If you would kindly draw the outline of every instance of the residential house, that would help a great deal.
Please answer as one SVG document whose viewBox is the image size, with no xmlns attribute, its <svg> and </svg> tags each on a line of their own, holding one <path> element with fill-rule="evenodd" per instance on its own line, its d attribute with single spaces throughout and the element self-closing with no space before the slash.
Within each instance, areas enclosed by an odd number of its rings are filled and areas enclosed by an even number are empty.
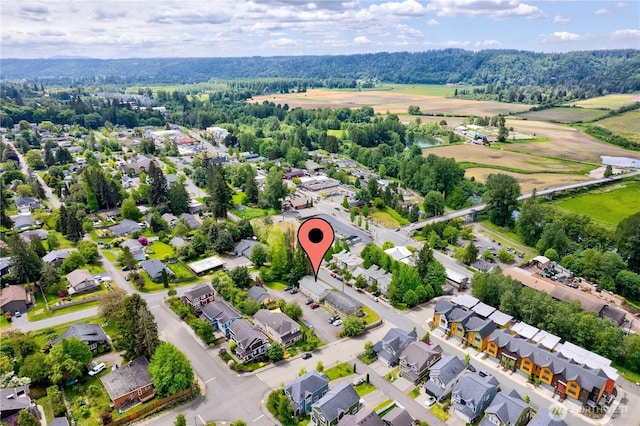
<svg viewBox="0 0 640 426">
<path fill-rule="evenodd" d="M 203 210 L 205 207 L 203 204 L 196 200 L 193 199 L 188 201 L 188 212 L 192 214 L 194 214 L 198 212 Z"/>
<path fill-rule="evenodd" d="M 99 285 L 89 271 L 85 269 L 77 269 L 66 275 L 66 278 L 69 283 L 67 287 L 67 292 L 71 295 L 89 291 L 97 290 L 99 287 Z"/>
<path fill-rule="evenodd" d="M 466 330 L 467 334 L 466 339 L 466 343 L 481 352 L 485 350 L 487 346 L 490 334 L 497 328 L 494 322 L 488 319 L 483 319 L 473 315 L 466 324 Z"/>
<path fill-rule="evenodd" d="M 347 316 L 352 315 L 359 316 L 363 316 L 363 307 L 362 303 L 349 296 L 342 292 L 335 291 L 331 291 L 324 294 L 322 298 L 327 305 L 337 311 L 340 315 Z"/>
<path fill-rule="evenodd" d="M 248 259 L 250 259 L 251 255 L 255 246 L 261 244 L 259 241 L 251 239 L 243 239 L 236 244 L 234 250 L 234 254 L 239 257 L 243 256 Z"/>
<path fill-rule="evenodd" d="M 266 336 L 260 331 L 259 327 L 253 325 L 244 319 L 238 319 L 229 326 L 229 336 L 236 344 L 235 352 L 242 362 L 246 363 L 266 356 L 267 351 L 269 346 L 269 342 Z"/>
<path fill-rule="evenodd" d="M 479 303 L 479 299 L 474 297 L 469 294 L 463 293 L 465 294 L 460 294 L 452 299 L 451 298 L 451 302 L 468 311 L 470 311 L 475 306 Z"/>
<path fill-rule="evenodd" d="M 135 261 L 143 261 L 147 259 L 147 254 L 145 253 L 145 249 L 143 245 L 139 241 L 135 239 L 128 239 L 120 243 L 120 248 L 127 247 L 132 255 Z"/>
<path fill-rule="evenodd" d="M 314 370 L 311 371 L 299 377 L 284 387 L 284 393 L 290 400 L 294 415 L 302 415 L 311 412 L 311 406 L 326 394 L 329 389 L 329 380 L 325 375 Z"/>
<path fill-rule="evenodd" d="M 20 411 L 25 410 L 35 415 L 39 418 L 40 416 L 37 407 L 33 404 L 29 395 L 29 385 L 9 388 L 0 388 L 0 423 L 12 425 L 17 425 L 17 421 Z"/>
<path fill-rule="evenodd" d="M 176 249 L 177 249 L 187 244 L 187 241 L 180 237 L 173 237 L 169 242 L 170 245 Z"/>
<path fill-rule="evenodd" d="M 70 426 L 69 422 L 67 418 L 67 417 L 62 416 L 64 417 L 56 417 L 46 426 Z"/>
<path fill-rule="evenodd" d="M 343 252 L 333 254 L 332 259 L 340 269 L 348 269 L 351 271 L 355 270 L 355 268 L 362 266 L 364 261 L 361 257 L 350 252 L 342 251 Z"/>
<path fill-rule="evenodd" d="M 342 418 L 343 419 L 338 422 L 338 426 L 385 426 L 385 425 L 380 418 L 376 412 L 368 408 L 364 408 L 355 414 L 348 414 Z"/>
<path fill-rule="evenodd" d="M 182 298 L 183 302 L 187 305 L 192 306 L 194 309 L 198 309 L 202 307 L 215 300 L 214 291 L 210 284 L 200 284 L 185 292 Z"/>
<path fill-rule="evenodd" d="M 133 232 L 137 230 L 141 230 L 142 228 L 138 223 L 130 219 L 124 219 L 118 224 L 112 226 L 108 228 L 114 235 L 116 237 L 121 237 L 125 235 L 131 234 Z"/>
<path fill-rule="evenodd" d="M 451 399 L 455 414 L 467 423 L 474 423 L 481 417 L 485 410 L 491 403 L 497 393 L 499 383 L 495 377 L 491 375 L 481 376 L 477 374 L 470 373 L 463 376 L 454 387 Z"/>
<path fill-rule="evenodd" d="M 485 410 L 485 415 L 479 425 L 482 426 L 522 426 L 528 423 L 531 408 L 520 396 L 514 389 L 505 389 L 497 393 L 490 406 Z"/>
<path fill-rule="evenodd" d="M 316 282 L 312 276 L 304 276 L 299 282 L 300 292 L 307 297 L 312 299 L 316 302 L 323 300 L 324 296 L 333 290 L 333 287 L 332 287 L 320 279 Z"/>
<path fill-rule="evenodd" d="M 204 259 L 189 263 L 188 265 L 191 270 L 196 274 L 200 274 L 209 271 L 217 269 L 223 267 L 224 263 L 226 262 L 217 256 L 211 256 Z"/>
<path fill-rule="evenodd" d="M 345 415 L 338 423 L 338 426 L 385 426 L 385 425 L 376 412 L 370 409 L 365 408 L 358 411 L 357 413 Z"/>
<path fill-rule="evenodd" d="M 35 226 L 35 222 L 31 213 L 21 214 L 14 216 L 10 217 L 13 222 L 13 229 L 18 230 L 25 229 L 30 227 Z"/>
<path fill-rule="evenodd" d="M 42 257 L 42 261 L 47 264 L 55 268 L 59 267 L 66 258 L 70 256 L 71 250 L 65 250 L 54 250 L 48 253 Z"/>
<path fill-rule="evenodd" d="M 415 331 L 408 332 L 398 328 L 391 328 L 386 334 L 381 341 L 374 345 L 374 349 L 377 353 L 378 359 L 393 367 L 397 365 L 401 354 L 411 343 L 416 341 L 417 337 Z"/>
<path fill-rule="evenodd" d="M 19 312 L 22 314 L 27 312 L 28 308 L 32 303 L 30 295 L 28 295 L 25 289 L 22 285 L 8 285 L 0 290 L 0 308 L 4 314 L 4 312 L 8 312 L 12 314 Z"/>
<path fill-rule="evenodd" d="M 27 242 L 30 243 L 31 239 L 33 238 L 37 238 L 41 240 L 42 241 L 47 240 L 49 231 L 42 229 L 35 229 L 33 230 L 22 232 L 19 234 L 22 239 Z"/>
<path fill-rule="evenodd" d="M 133 161 L 129 163 L 125 163 L 122 167 L 124 173 L 131 175 L 138 175 L 143 172 L 147 173 L 150 167 L 151 162 L 155 162 L 155 160 L 139 155 Z"/>
<path fill-rule="evenodd" d="M 261 308 L 254 316 L 254 319 L 257 326 L 273 340 L 279 343 L 284 347 L 288 347 L 292 345 L 303 338 L 299 325 L 284 313 L 280 312 L 272 312 Z"/>
<path fill-rule="evenodd" d="M 567 426 L 567 423 L 562 420 L 560 415 L 555 414 L 549 409 L 540 409 L 527 425 L 528 426 Z"/>
<path fill-rule="evenodd" d="M 441 402 L 447 397 L 466 369 L 465 363 L 456 356 L 450 355 L 442 358 L 430 368 L 430 377 L 425 386 L 426 393 L 433 396 Z"/>
<path fill-rule="evenodd" d="M 396 405 L 393 409 L 383 416 L 382 421 L 385 426 L 411 426 L 414 424 L 414 420 L 405 408 L 402 408 Z"/>
<path fill-rule="evenodd" d="M 496 311 L 497 310 L 493 307 L 484 303 L 480 302 L 471 308 L 472 311 L 481 318 L 485 319 L 489 318 L 492 313 Z"/>
<path fill-rule="evenodd" d="M 162 271 L 164 270 L 168 277 L 175 275 L 173 271 L 157 259 L 151 259 L 140 262 L 140 267 L 149 275 L 152 280 L 157 281 L 162 278 Z"/>
<path fill-rule="evenodd" d="M 124 366 L 116 369 L 101 377 L 100 379 L 106 390 L 116 409 L 129 406 L 139 402 L 144 402 L 152 399 L 155 395 L 151 378 L 148 369 L 149 364 L 146 357 L 142 356 L 130 362 Z"/>
<path fill-rule="evenodd" d="M 418 383 L 427 373 L 429 368 L 439 360 L 443 351 L 439 345 L 422 341 L 414 341 L 409 344 L 400 355 L 399 359 L 401 376 L 414 383 Z"/>
<path fill-rule="evenodd" d="M 170 228 L 171 228 L 175 227 L 178 223 L 179 222 L 179 218 L 170 213 L 164 213 L 161 217 L 162 217 L 162 219 L 166 221 Z"/>
<path fill-rule="evenodd" d="M 213 324 L 214 328 L 223 331 L 228 338 L 230 334 L 229 327 L 235 321 L 242 318 L 242 314 L 233 307 L 224 301 L 215 301 L 206 305 L 202 310 L 202 316 Z"/>
<path fill-rule="evenodd" d="M 311 421 L 315 426 L 330 426 L 337 425 L 340 420 L 346 415 L 351 414 L 355 414 L 360 409 L 360 399 L 352 384 L 344 382 L 339 384 L 329 391 L 319 400 L 312 404 Z"/>
<path fill-rule="evenodd" d="M 498 310 L 489 315 L 489 319 L 493 321 L 496 325 L 496 327 L 501 329 L 510 328 L 513 317 Z"/>
<path fill-rule="evenodd" d="M 37 198 L 33 197 L 23 197 L 17 196 L 12 199 L 14 204 L 21 213 L 28 213 L 34 210 L 44 208 L 40 202 Z"/>
<path fill-rule="evenodd" d="M 195 216 L 189 213 L 183 213 L 180 215 L 180 219 L 185 221 L 188 227 L 193 230 L 199 228 L 201 225 L 200 221 L 197 220 Z"/>
<path fill-rule="evenodd" d="M 447 317 L 448 314 L 454 309 L 455 305 L 448 300 L 438 300 L 435 306 L 434 311 L 434 323 L 436 327 L 445 332 L 446 332 L 450 329 Z"/>
<path fill-rule="evenodd" d="M 533 344 L 525 338 L 511 334 L 506 330 L 499 329 L 493 332 L 490 337 L 486 352 L 490 356 L 497 359 L 500 364 L 506 369 L 518 372 L 530 378 L 538 378 L 542 387 L 550 390 L 562 400 L 569 396 L 584 405 L 593 406 L 603 405 L 614 392 L 617 373 L 604 365 L 598 367 L 581 364 L 559 352 L 549 352 L 540 344 Z"/>
<path fill-rule="evenodd" d="M 293 168 L 283 174 L 283 179 L 290 180 L 294 178 L 298 178 L 306 176 L 305 175 L 305 171 L 295 168 Z"/>
<path fill-rule="evenodd" d="M 467 343 L 467 324 L 471 318 L 475 317 L 475 315 L 472 311 L 468 311 L 464 309 L 456 307 L 447 315 L 447 319 L 449 323 L 450 327 L 448 334 L 452 336 L 458 337 L 463 343 Z"/>
<path fill-rule="evenodd" d="M 52 345 L 56 345 L 63 340 L 75 337 L 86 343 L 91 351 L 96 352 L 100 344 L 108 344 L 108 338 L 100 325 L 96 324 L 74 324 L 67 329 L 63 334 L 52 341 Z"/>
<path fill-rule="evenodd" d="M 247 293 L 247 297 L 255 301 L 260 304 L 267 303 L 271 300 L 271 298 L 267 290 L 261 287 L 254 285 L 249 289 Z"/>
<path fill-rule="evenodd" d="M 385 250 L 385 253 L 395 260 L 405 263 L 409 262 L 412 255 L 412 252 L 404 246 L 396 246 Z"/>
</svg>

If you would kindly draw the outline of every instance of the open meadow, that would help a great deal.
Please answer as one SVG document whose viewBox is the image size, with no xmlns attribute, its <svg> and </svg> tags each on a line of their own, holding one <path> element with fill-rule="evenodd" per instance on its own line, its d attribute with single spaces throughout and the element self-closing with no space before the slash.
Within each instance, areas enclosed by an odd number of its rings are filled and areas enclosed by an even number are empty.
<svg viewBox="0 0 640 426">
<path fill-rule="evenodd" d="M 640 94 L 613 94 L 584 100 L 576 102 L 571 102 L 570 105 L 574 105 L 585 108 L 603 108 L 615 110 L 624 106 L 629 105 L 635 102 L 640 102 Z"/>
<path fill-rule="evenodd" d="M 585 134 L 582 130 L 571 127 L 553 123 L 529 120 L 512 119 L 507 120 L 507 127 L 513 126 L 515 130 L 523 133 L 534 134 L 538 137 L 549 138 L 547 142 L 523 143 L 513 143 L 509 145 L 509 150 L 538 155 L 543 155 L 552 157 L 597 164 L 601 162 L 601 155 L 636 158 L 640 160 L 640 152 L 624 149 L 617 146 L 598 141 Z"/>
<path fill-rule="evenodd" d="M 579 108 L 559 107 L 535 111 L 531 111 L 518 115 L 521 117 L 529 119 L 566 123 L 585 122 L 594 120 L 602 117 L 606 115 L 607 111 L 599 109 Z"/>
<path fill-rule="evenodd" d="M 491 115 L 517 113 L 528 110 L 530 106 L 526 105 L 484 101 L 479 101 L 443 98 L 443 95 L 424 95 L 414 86 L 409 86 L 400 90 L 377 90 L 373 89 L 359 91 L 351 90 L 312 89 L 302 93 L 277 94 L 255 97 L 248 101 L 261 103 L 266 100 L 278 104 L 287 104 L 291 108 L 301 107 L 305 109 L 322 108 L 360 108 L 366 106 L 372 107 L 376 113 L 406 113 L 410 105 L 418 105 L 423 113 L 434 113 L 458 115 Z M 425 93 L 434 93 L 432 89 L 424 89 Z"/>
<path fill-rule="evenodd" d="M 633 142 L 640 143 L 640 110 L 633 111 L 629 111 L 622 114 L 607 118 L 596 122 L 595 125 L 602 127 Z"/>
<path fill-rule="evenodd" d="M 591 191 L 568 198 L 564 198 L 554 203 L 564 209 L 587 215 L 596 220 L 610 225 L 615 226 L 625 218 L 635 213 L 640 212 L 640 181 L 620 183 Z"/>
<path fill-rule="evenodd" d="M 533 189 L 542 190 L 546 188 L 581 182 L 591 179 L 588 175 L 580 175 L 549 173 L 539 173 L 525 174 L 487 168 L 472 167 L 465 170 L 465 177 L 468 178 L 474 177 L 477 181 L 484 183 L 489 175 L 499 173 L 513 176 L 519 183 L 523 194 L 532 192 Z"/>
</svg>

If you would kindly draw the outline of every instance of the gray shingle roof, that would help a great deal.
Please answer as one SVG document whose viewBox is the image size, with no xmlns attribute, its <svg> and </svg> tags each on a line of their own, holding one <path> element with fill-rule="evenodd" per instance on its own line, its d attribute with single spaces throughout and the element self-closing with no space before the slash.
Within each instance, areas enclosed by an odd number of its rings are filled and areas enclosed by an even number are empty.
<svg viewBox="0 0 640 426">
<path fill-rule="evenodd" d="M 352 415 L 346 415 L 339 421 L 338 426 L 384 426 L 383 422 L 373 410 L 365 408 Z"/>
<path fill-rule="evenodd" d="M 67 329 L 62 335 L 53 340 L 52 344 L 54 345 L 65 339 L 68 339 L 72 337 L 76 337 L 84 342 L 107 341 L 107 336 L 99 324 L 74 324 Z"/>
<path fill-rule="evenodd" d="M 110 372 L 100 378 L 111 399 L 114 400 L 131 392 L 141 388 L 152 384 L 151 377 L 148 371 L 148 361 L 143 355 L 124 366 Z"/>
<path fill-rule="evenodd" d="M 523 401 L 519 394 L 513 389 L 505 389 L 500 392 L 498 392 L 489 406 L 485 411 L 485 414 L 495 414 L 503 424 L 510 424 L 515 425 L 523 412 L 529 409 L 529 405 Z"/>
<path fill-rule="evenodd" d="M 459 395 L 461 399 L 467 402 L 472 401 L 475 406 L 479 406 L 486 391 L 491 388 L 498 388 L 499 383 L 495 377 L 491 375 L 488 375 L 483 377 L 478 374 L 469 373 L 462 376 L 452 391 L 452 395 Z"/>
<path fill-rule="evenodd" d="M 200 284 L 185 292 L 185 296 L 187 296 L 192 300 L 196 299 L 200 297 L 208 294 L 213 293 L 213 289 L 210 285 L 205 283 L 206 284 Z"/>
<path fill-rule="evenodd" d="M 191 229 L 195 229 L 200 228 L 201 224 L 192 214 L 186 213 L 181 213 L 180 218 L 185 220 L 187 224 Z"/>
<path fill-rule="evenodd" d="M 495 324 L 493 321 L 486 319 L 486 320 L 479 317 L 473 316 L 467 322 L 465 327 L 467 331 L 473 331 L 479 333 L 481 336 L 483 338 L 491 334 L 496 328 Z"/>
<path fill-rule="evenodd" d="M 270 294 L 263 288 L 255 285 L 249 289 L 247 293 L 247 297 L 259 303 L 262 303 L 271 296 L 268 295 Z"/>
<path fill-rule="evenodd" d="M 300 333 L 298 324 L 285 314 L 281 312 L 272 312 L 265 309 L 260 309 L 254 316 L 255 320 L 269 327 L 275 331 L 281 336 L 287 336 L 297 329 L 296 333 Z"/>
<path fill-rule="evenodd" d="M 422 341 L 414 341 L 407 346 L 400 356 L 400 360 L 405 362 L 410 366 L 417 366 L 419 370 L 432 356 L 440 354 L 443 352 L 442 348 L 436 344 L 429 345 Z"/>
<path fill-rule="evenodd" d="M 285 389 L 286 394 L 290 396 L 293 401 L 298 404 L 329 383 L 328 379 L 325 375 L 320 373 L 315 370 L 311 370 L 311 371 L 302 376 L 285 386 L 284 391 Z"/>
<path fill-rule="evenodd" d="M 265 343 L 269 343 L 267 337 L 262 333 L 258 327 L 253 325 L 246 320 L 242 319 L 238 319 L 232 323 L 229 327 L 232 336 L 237 345 L 236 351 L 241 357 L 249 353 L 253 350 L 250 346 L 252 346 L 257 341 Z"/>
<path fill-rule="evenodd" d="M 202 309 L 203 314 L 211 320 L 216 319 L 219 323 L 223 324 L 229 321 L 234 318 L 241 318 L 242 314 L 224 301 L 215 301 L 208 304 Z"/>
<path fill-rule="evenodd" d="M 527 425 L 528 426 L 567 426 L 566 421 L 556 418 L 550 410 L 546 409 L 540 409 Z"/>
<path fill-rule="evenodd" d="M 147 272 L 152 279 L 156 279 L 161 277 L 163 268 L 169 276 L 174 275 L 173 271 L 167 267 L 160 261 L 157 259 L 146 260 L 141 262 L 140 265 L 145 272 Z"/>
<path fill-rule="evenodd" d="M 350 313 L 362 308 L 362 303 L 345 294 L 341 292 L 335 291 L 331 291 L 324 296 L 324 300 L 326 301 L 336 308 L 345 313 Z"/>
<path fill-rule="evenodd" d="M 55 417 L 49 424 L 48 422 L 48 426 L 69 426 L 69 423 L 67 418 L 65 417 Z"/>
<path fill-rule="evenodd" d="M 136 230 L 142 230 L 141 226 L 134 221 L 129 219 L 123 219 L 119 224 L 108 227 L 116 236 L 120 236 L 124 234 L 128 234 Z"/>
<path fill-rule="evenodd" d="M 439 300 L 436 304 L 434 311 L 437 314 L 445 315 L 454 309 L 455 305 L 448 300 Z"/>
<path fill-rule="evenodd" d="M 0 400 L 3 404 L 0 404 L 2 411 L 6 410 L 7 411 L 11 410 L 28 409 L 31 405 L 31 401 L 29 397 L 29 386 L 17 386 L 19 387 L 7 388 L 0 388 Z M 10 394 L 14 397 L 9 398 Z"/>
<path fill-rule="evenodd" d="M 252 252 L 255 246 L 261 244 L 260 242 L 252 239 L 243 239 L 235 245 L 234 251 L 237 256 L 243 256 L 247 258 L 250 258 Z"/>
<path fill-rule="evenodd" d="M 385 423 L 389 424 L 392 426 L 411 426 L 414 420 L 408 412 L 403 408 L 397 406 L 388 413 L 383 417 Z"/>
<path fill-rule="evenodd" d="M 63 250 L 54 250 L 46 254 L 46 255 L 42 257 L 42 261 L 46 263 L 50 263 L 60 259 L 65 259 L 70 256 L 71 250 L 65 250 L 67 249 Z"/>
<path fill-rule="evenodd" d="M 433 394 L 439 397 L 442 391 L 440 387 L 435 384 L 434 379 L 438 378 L 445 386 L 449 384 L 465 370 L 465 363 L 456 356 L 450 355 L 442 358 L 430 367 L 430 378 L 425 385 L 425 388 Z"/>
<path fill-rule="evenodd" d="M 319 409 L 325 418 L 330 422 L 339 417 L 341 413 L 346 413 L 350 408 L 359 403 L 359 396 L 351 384 L 343 382 L 332 389 L 323 397 L 312 405 L 312 409 Z"/>
</svg>

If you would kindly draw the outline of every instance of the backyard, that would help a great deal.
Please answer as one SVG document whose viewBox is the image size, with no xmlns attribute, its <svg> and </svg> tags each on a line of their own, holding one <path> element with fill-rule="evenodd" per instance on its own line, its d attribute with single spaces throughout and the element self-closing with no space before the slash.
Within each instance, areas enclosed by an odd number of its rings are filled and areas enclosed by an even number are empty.
<svg viewBox="0 0 640 426">
<path fill-rule="evenodd" d="M 346 363 L 340 363 L 328 369 L 324 370 L 324 373 L 330 381 L 334 380 L 354 374 L 353 366 Z"/>
</svg>

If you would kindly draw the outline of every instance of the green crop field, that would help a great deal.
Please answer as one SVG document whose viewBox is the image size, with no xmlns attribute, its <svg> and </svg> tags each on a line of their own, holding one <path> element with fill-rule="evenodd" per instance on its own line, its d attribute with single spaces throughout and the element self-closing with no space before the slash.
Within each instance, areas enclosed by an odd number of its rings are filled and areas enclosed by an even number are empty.
<svg viewBox="0 0 640 426">
<path fill-rule="evenodd" d="M 429 84 L 422 85 L 418 84 L 414 85 L 408 84 L 384 84 L 376 87 L 375 90 L 392 90 L 407 94 L 443 97 L 450 97 L 454 95 L 456 88 L 461 89 L 467 88 L 472 90 L 472 86 L 464 87 L 456 87 L 441 85 L 427 85 Z"/>
<path fill-rule="evenodd" d="M 614 95 L 608 95 L 584 100 L 577 102 L 573 102 L 570 104 L 585 108 L 605 108 L 614 110 L 633 103 L 640 101 L 640 94 L 616 94 Z"/>
<path fill-rule="evenodd" d="M 630 182 L 625 184 L 612 186 L 598 190 L 591 191 L 568 199 L 562 199 L 557 203 L 561 208 L 573 211 L 577 213 L 584 214 L 598 221 L 615 226 L 625 218 L 635 213 L 640 212 L 640 182 Z"/>
<path fill-rule="evenodd" d="M 636 111 L 631 111 L 615 116 L 603 119 L 593 124 L 602 127 L 633 142 L 640 143 L 640 110 L 634 110 Z"/>
<path fill-rule="evenodd" d="M 591 121 L 607 115 L 607 111 L 595 109 L 581 108 L 576 108 L 558 107 L 537 111 L 532 111 L 520 114 L 520 117 L 530 119 L 567 123 L 584 122 Z"/>
</svg>

